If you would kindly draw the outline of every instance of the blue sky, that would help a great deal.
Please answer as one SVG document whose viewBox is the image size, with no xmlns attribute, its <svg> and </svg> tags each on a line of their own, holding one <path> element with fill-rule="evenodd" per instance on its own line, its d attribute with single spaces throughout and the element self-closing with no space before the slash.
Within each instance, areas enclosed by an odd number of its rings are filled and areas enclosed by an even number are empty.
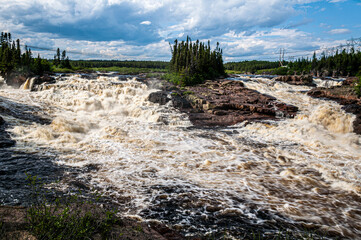
<svg viewBox="0 0 361 240">
<path fill-rule="evenodd" d="M 0 30 L 11 32 L 15 38 L 19 38 L 27 45 L 51 49 L 61 48 L 68 51 L 71 59 L 108 59 L 131 60 L 170 60 L 170 52 L 169 43 L 176 39 L 184 39 L 188 34 L 194 40 L 199 39 L 204 41 L 211 40 L 212 45 L 219 41 L 223 49 L 225 61 L 254 60 L 252 59 L 277 60 L 280 48 L 285 48 L 285 58 L 304 56 L 311 56 L 316 49 L 318 54 L 325 48 L 345 44 L 348 39 L 361 37 L 361 1 L 351 0 L 210 0 L 176 0 L 64 0 L 60 1 L 50 0 L 0 0 Z M 51 51 L 43 51 L 33 48 L 33 52 L 39 52 L 41 56 L 51 58 L 55 53 Z"/>
</svg>

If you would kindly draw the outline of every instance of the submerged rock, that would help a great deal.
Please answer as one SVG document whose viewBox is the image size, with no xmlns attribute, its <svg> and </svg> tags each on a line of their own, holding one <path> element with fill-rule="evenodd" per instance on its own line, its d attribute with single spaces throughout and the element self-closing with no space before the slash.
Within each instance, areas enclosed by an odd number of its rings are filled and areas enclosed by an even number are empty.
<svg viewBox="0 0 361 240">
<path fill-rule="evenodd" d="M 313 83 L 313 77 L 310 75 L 300 75 L 302 76 L 294 75 L 288 75 L 286 76 L 280 76 L 275 78 L 275 81 L 278 81 L 285 82 L 292 85 L 302 85 L 311 86 L 315 86 L 317 85 Z"/>
</svg>

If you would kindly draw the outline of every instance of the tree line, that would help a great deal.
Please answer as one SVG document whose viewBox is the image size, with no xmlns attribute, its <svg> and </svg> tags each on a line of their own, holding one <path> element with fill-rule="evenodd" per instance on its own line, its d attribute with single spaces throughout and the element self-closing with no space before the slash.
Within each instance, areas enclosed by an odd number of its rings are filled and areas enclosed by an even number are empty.
<svg viewBox="0 0 361 240">
<path fill-rule="evenodd" d="M 204 82 L 205 79 L 214 79 L 220 76 L 225 75 L 225 71 L 223 63 L 222 54 L 222 48 L 221 50 L 217 41 L 216 49 L 212 51 L 210 45 L 210 41 L 206 44 L 198 41 L 192 42 L 188 35 L 186 41 L 182 41 L 180 42 L 176 39 L 173 46 L 171 47 L 172 51 L 172 57 L 169 65 L 170 71 L 173 75 L 172 79 L 175 83 L 183 85 L 191 85 Z"/>
<path fill-rule="evenodd" d="M 345 50 L 340 52 L 336 51 L 335 55 L 328 56 L 323 52 L 319 58 L 315 52 L 312 58 L 300 58 L 295 61 L 283 61 L 280 67 L 280 62 L 262 61 L 247 61 L 226 63 L 224 67 L 228 70 L 233 70 L 252 74 L 265 72 L 280 75 L 291 75 L 295 74 L 299 75 L 304 74 L 311 74 L 317 76 L 352 76 L 361 75 L 361 52 L 351 48 L 349 52 Z"/>
<path fill-rule="evenodd" d="M 31 49 L 30 49 L 25 46 L 25 51 L 26 52 L 22 53 L 20 45 L 20 41 L 18 38 L 16 41 L 12 39 L 11 33 L 3 32 L 1 33 L 0 42 L 1 46 L 0 47 L 0 71 L 2 76 L 6 76 L 13 71 L 16 71 L 25 73 L 29 73 L 31 72 L 35 74 L 41 75 L 45 71 L 50 71 L 50 63 L 45 59 L 41 59 L 39 54 L 35 59 L 32 55 Z"/>
<path fill-rule="evenodd" d="M 225 63 L 225 69 L 230 70 L 243 72 L 248 73 L 256 73 L 256 71 L 264 69 L 270 69 L 279 67 L 279 62 L 264 61 L 260 61 L 254 60 L 252 61 L 232 62 Z"/>
<path fill-rule="evenodd" d="M 352 76 L 361 75 L 361 52 L 351 48 L 349 52 L 344 49 L 342 52 L 336 51 L 335 55 L 328 56 L 323 52 L 318 60 L 316 53 L 314 53 L 312 59 L 306 58 L 307 59 L 302 58 L 288 64 L 289 68 L 295 72 L 299 74 L 303 72 L 321 76 Z"/>
<path fill-rule="evenodd" d="M 167 69 L 169 66 L 169 62 L 159 61 L 129 61 L 109 60 L 71 60 L 71 65 L 75 68 L 80 68 L 78 69 L 87 68 L 99 68 L 116 67 L 137 68 L 142 68 L 163 69 Z"/>
</svg>

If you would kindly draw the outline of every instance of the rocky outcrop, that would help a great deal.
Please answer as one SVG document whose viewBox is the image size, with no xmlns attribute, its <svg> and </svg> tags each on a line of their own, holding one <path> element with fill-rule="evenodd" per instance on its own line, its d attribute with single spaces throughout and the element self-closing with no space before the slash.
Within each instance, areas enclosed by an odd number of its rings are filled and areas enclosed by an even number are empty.
<svg viewBox="0 0 361 240">
<path fill-rule="evenodd" d="M 278 102 L 275 98 L 244 87 L 243 83 L 239 81 L 221 80 L 216 81 L 207 81 L 203 84 L 185 88 L 184 90 L 173 90 L 171 94 L 171 99 L 168 98 L 165 91 L 161 91 L 151 94 L 148 99 L 153 102 L 164 104 L 169 101 L 172 101 L 173 106 L 188 114 L 191 122 L 196 126 L 227 126 L 246 121 L 256 121 L 268 119 L 274 119 L 282 117 L 293 117 L 299 109 L 297 107 Z"/>
<path fill-rule="evenodd" d="M 310 96 L 318 98 L 324 98 L 336 101 L 337 102 L 342 105 L 344 105 L 343 108 L 346 112 L 354 114 L 356 118 L 353 124 L 354 133 L 361 134 L 361 99 L 357 97 L 352 83 L 353 81 L 350 80 L 349 83 L 343 84 L 343 86 L 337 86 L 329 88 L 315 88 L 306 93 Z"/>
<path fill-rule="evenodd" d="M 5 80 L 7 85 L 12 86 L 16 88 L 20 87 L 21 85 L 25 83 L 30 76 L 31 76 L 30 73 L 22 73 L 16 72 L 12 72 L 3 77 Z"/>
<path fill-rule="evenodd" d="M 280 76 L 273 79 L 276 81 L 278 81 L 285 82 L 292 85 L 302 85 L 311 86 L 315 86 L 317 85 L 313 83 L 313 77 L 310 75 L 300 75 L 302 76 L 294 75 L 288 75 L 286 76 Z"/>
<path fill-rule="evenodd" d="M 346 80 L 345 79 L 342 83 L 342 86 L 355 86 L 357 81 L 358 81 L 359 78 L 357 77 L 347 77 Z"/>
</svg>

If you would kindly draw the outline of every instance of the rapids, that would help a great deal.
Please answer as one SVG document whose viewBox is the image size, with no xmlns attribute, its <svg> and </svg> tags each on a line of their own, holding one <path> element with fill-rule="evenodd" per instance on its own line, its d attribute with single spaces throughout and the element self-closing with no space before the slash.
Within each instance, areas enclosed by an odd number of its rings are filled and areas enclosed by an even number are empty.
<svg viewBox="0 0 361 240">
<path fill-rule="evenodd" d="M 97 166 L 91 171 L 80 172 L 78 180 L 86 179 L 89 186 L 96 186 L 96 190 L 108 196 L 121 207 L 126 214 L 145 219 L 156 219 L 172 225 L 190 235 L 215 231 L 222 226 L 220 219 L 241 216 L 245 223 L 259 225 L 278 220 L 292 224 L 299 224 L 306 228 L 317 228 L 327 232 L 335 232 L 349 238 L 361 237 L 361 136 L 352 133 L 353 114 L 345 113 L 336 102 L 310 98 L 304 93 L 311 88 L 302 86 L 294 86 L 264 78 L 256 77 L 238 78 L 247 87 L 272 96 L 283 102 L 297 106 L 300 110 L 295 118 L 236 125 L 224 128 L 206 129 L 193 127 L 186 115 L 173 108 L 170 102 L 163 106 L 147 101 L 147 97 L 153 90 L 135 79 L 122 80 L 118 77 L 103 76 L 93 79 L 86 79 L 77 74 L 66 77 L 60 77 L 55 84 L 42 85 L 39 91 L 29 91 L 27 85 L 19 89 L 0 88 L 0 100 L 10 100 L 18 108 L 35 108 L 37 115 L 51 118 L 50 125 L 28 119 L 19 119 L 5 114 L 1 116 L 9 123 L 8 131 L 18 144 L 11 149 L 30 154 L 38 154 L 47 151 L 47 155 L 52 155 L 55 164 L 69 168 L 85 168 L 89 166 Z M 224 227 L 236 227 L 238 221 L 228 221 Z M 68 182 L 63 182 L 57 186 L 65 189 Z M 320 86 L 323 81 L 316 81 Z"/>
</svg>

